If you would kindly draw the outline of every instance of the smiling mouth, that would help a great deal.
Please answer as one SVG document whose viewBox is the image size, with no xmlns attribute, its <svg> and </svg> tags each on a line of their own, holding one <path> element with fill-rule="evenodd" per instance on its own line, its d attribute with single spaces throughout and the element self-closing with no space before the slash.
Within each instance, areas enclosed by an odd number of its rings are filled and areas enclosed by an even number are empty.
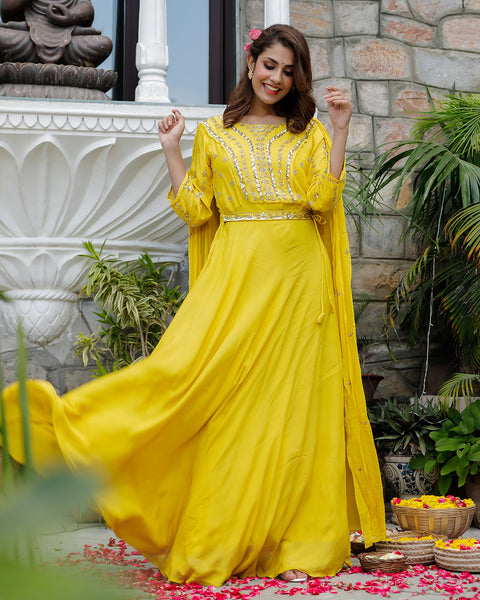
<svg viewBox="0 0 480 600">
<path fill-rule="evenodd" d="M 264 83 L 263 85 L 265 90 L 270 94 L 277 94 L 280 90 L 279 88 L 273 87 L 269 85 Z"/>
</svg>

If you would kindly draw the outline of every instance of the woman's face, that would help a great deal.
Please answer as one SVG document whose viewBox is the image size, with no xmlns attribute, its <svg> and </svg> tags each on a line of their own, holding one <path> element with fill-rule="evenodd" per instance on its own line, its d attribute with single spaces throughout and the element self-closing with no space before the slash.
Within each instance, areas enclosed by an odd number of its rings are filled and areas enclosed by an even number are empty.
<svg viewBox="0 0 480 600">
<path fill-rule="evenodd" d="M 255 101 L 253 109 L 268 114 L 276 114 L 274 105 L 281 100 L 289 93 L 293 86 L 294 56 L 293 51 L 279 43 L 275 43 L 258 56 L 256 63 L 254 62 L 253 57 L 249 56 L 248 63 L 249 68 L 253 71 L 253 76 L 251 81 L 253 90 L 255 94 Z"/>
</svg>

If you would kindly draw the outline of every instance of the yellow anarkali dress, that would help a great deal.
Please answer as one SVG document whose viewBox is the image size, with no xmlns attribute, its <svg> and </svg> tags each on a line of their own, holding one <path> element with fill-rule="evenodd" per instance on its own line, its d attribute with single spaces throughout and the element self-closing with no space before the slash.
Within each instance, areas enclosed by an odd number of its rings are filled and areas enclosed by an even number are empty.
<svg viewBox="0 0 480 600">
<path fill-rule="evenodd" d="M 109 527 L 154 563 L 171 581 L 220 585 L 232 575 L 274 577 L 287 569 L 300 569 L 313 576 L 334 575 L 350 557 L 349 529 L 362 529 L 367 544 L 385 536 L 382 490 L 376 454 L 366 413 L 357 354 L 350 285 L 350 259 L 341 198 L 343 179 L 337 180 L 328 173 L 330 140 L 322 124 L 314 118 L 300 135 L 289 132 L 285 125 L 238 124 L 225 130 L 220 116 L 199 124 L 194 144 L 191 167 L 176 197 L 170 192 L 171 207 L 190 225 L 191 290 L 154 353 L 143 361 L 75 389 L 59 399 L 49 383 L 29 382 L 35 454 L 39 470 L 62 456 L 73 469 L 101 469 L 106 476 L 105 489 L 98 494 L 97 503 Z M 9 427 L 16 432 L 15 386 L 6 392 Z M 21 460 L 21 446 L 17 443 L 13 453 Z"/>
</svg>

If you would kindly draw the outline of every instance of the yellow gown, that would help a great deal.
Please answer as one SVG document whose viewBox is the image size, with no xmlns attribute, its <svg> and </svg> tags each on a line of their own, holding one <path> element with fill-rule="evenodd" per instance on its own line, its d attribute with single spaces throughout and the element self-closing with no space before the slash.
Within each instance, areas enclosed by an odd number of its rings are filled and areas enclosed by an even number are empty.
<svg viewBox="0 0 480 600">
<path fill-rule="evenodd" d="M 214 117 L 199 125 L 194 144 L 191 167 L 176 197 L 170 192 L 172 207 L 190 226 L 191 291 L 153 354 L 143 361 L 75 389 L 59 399 L 49 383 L 29 381 L 35 457 L 40 470 L 61 455 L 73 469 L 102 469 L 108 481 L 96 501 L 109 527 L 153 562 L 171 581 L 220 585 L 232 575 L 273 577 L 288 569 L 300 569 L 314 576 L 334 575 L 350 557 L 349 529 L 363 529 L 367 544 L 384 537 L 385 527 L 381 481 L 360 378 L 350 287 L 350 259 L 341 198 L 343 182 L 328 174 L 330 141 L 322 124 L 314 118 L 303 133 L 291 134 L 284 125 L 239 124 L 224 130 L 221 117 Z M 14 439 L 18 420 L 15 387 L 6 390 L 7 418 Z M 12 451 L 21 460 L 20 443 Z"/>
</svg>

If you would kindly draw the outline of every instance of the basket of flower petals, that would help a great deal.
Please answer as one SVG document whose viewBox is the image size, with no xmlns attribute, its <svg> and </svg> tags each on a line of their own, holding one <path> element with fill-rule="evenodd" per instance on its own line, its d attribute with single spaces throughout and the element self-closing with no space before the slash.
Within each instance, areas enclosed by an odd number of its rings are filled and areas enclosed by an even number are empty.
<svg viewBox="0 0 480 600">
<path fill-rule="evenodd" d="M 393 573 L 401 571 L 405 569 L 406 559 L 406 555 L 399 551 L 385 552 L 379 552 L 375 551 L 362 553 L 358 556 L 362 570 L 368 572 L 380 571 L 386 573 Z"/>
<path fill-rule="evenodd" d="M 406 557 L 405 564 L 410 565 L 418 564 L 429 565 L 435 563 L 434 553 L 435 541 L 445 538 L 429 532 L 409 531 L 402 531 L 390 535 L 384 540 L 375 543 L 375 550 L 381 552 L 401 551 Z"/>
<path fill-rule="evenodd" d="M 400 499 L 395 497 L 391 502 L 393 511 L 401 528 L 405 530 L 429 532 L 448 537 L 455 538 L 463 534 L 471 524 L 475 511 L 475 503 L 470 499 L 461 499 L 452 495 L 442 496 L 424 495 L 419 498 Z"/>
<path fill-rule="evenodd" d="M 435 544 L 434 553 L 436 564 L 440 567 L 448 570 L 466 572 L 464 571 L 475 572 L 480 572 L 480 540 L 472 538 L 436 540 Z"/>
</svg>

